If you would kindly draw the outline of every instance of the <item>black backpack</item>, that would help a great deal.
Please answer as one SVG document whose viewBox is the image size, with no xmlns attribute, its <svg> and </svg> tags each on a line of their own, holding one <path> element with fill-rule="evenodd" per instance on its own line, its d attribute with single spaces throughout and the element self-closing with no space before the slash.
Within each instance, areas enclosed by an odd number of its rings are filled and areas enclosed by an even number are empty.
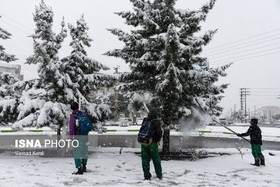
<svg viewBox="0 0 280 187">
<path fill-rule="evenodd" d="M 138 141 L 139 143 L 144 145 L 148 145 L 152 143 L 152 138 L 154 134 L 154 129 L 152 123 L 152 121 L 146 118 L 143 123 L 142 126 L 139 131 L 138 136 Z"/>
</svg>

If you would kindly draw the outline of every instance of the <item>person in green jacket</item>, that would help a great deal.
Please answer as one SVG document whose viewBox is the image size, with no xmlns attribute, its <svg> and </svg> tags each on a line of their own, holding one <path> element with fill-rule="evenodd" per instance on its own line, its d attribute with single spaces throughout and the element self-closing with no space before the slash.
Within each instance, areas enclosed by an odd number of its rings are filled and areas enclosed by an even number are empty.
<svg viewBox="0 0 280 187">
<path fill-rule="evenodd" d="M 152 175 L 151 176 L 150 169 L 150 162 L 152 159 L 155 170 L 158 179 L 162 179 L 162 171 L 160 155 L 159 156 L 158 146 L 162 137 L 162 134 L 161 123 L 159 119 L 157 119 L 158 115 L 158 113 L 157 109 L 153 108 L 154 109 L 151 109 L 148 115 L 148 117 L 144 118 L 141 129 L 147 121 L 150 121 L 153 129 L 153 133 L 151 143 L 147 145 L 145 145 L 141 144 L 141 151 L 142 167 L 144 174 L 144 179 L 146 180 L 150 180 Z"/>
</svg>

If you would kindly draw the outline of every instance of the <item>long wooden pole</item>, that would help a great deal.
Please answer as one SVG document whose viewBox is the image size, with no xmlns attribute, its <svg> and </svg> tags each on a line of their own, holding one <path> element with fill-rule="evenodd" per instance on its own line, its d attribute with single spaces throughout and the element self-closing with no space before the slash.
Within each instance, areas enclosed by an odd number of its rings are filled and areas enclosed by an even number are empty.
<svg viewBox="0 0 280 187">
<path fill-rule="evenodd" d="M 236 135 L 237 135 L 237 133 L 231 129 L 227 127 L 223 124 L 219 122 L 212 117 L 204 110 L 196 99 L 195 99 L 200 108 L 206 115 L 210 116 L 211 119 L 218 124 L 223 127 L 230 131 Z M 249 140 L 243 137 L 241 137 L 241 138 L 250 143 L 251 143 Z"/>
</svg>

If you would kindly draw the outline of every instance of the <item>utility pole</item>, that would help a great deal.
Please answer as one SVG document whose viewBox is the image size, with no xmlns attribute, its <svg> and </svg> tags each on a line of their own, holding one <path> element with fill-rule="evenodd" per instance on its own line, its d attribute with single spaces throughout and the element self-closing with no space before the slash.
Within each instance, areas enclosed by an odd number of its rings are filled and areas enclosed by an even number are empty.
<svg viewBox="0 0 280 187">
<path fill-rule="evenodd" d="M 115 69 L 115 74 L 119 74 L 119 71 L 118 71 L 120 67 L 118 64 L 117 67 L 113 67 L 114 71 Z"/>
<path fill-rule="evenodd" d="M 241 111 L 244 111 L 244 117 L 242 117 L 242 122 L 247 122 L 247 96 L 249 95 L 249 91 L 247 91 L 251 88 L 240 88 L 240 97 L 241 107 Z"/>
<path fill-rule="evenodd" d="M 114 110 L 115 115 L 114 115 L 117 120 L 119 117 L 119 93 L 117 89 L 114 89 L 114 102 L 115 112 Z M 120 67 L 118 64 L 117 66 L 112 68 L 115 70 L 114 74 L 119 78 L 118 76 L 120 75 L 119 71 Z M 117 78 L 117 80 L 117 85 L 119 82 Z"/>
</svg>

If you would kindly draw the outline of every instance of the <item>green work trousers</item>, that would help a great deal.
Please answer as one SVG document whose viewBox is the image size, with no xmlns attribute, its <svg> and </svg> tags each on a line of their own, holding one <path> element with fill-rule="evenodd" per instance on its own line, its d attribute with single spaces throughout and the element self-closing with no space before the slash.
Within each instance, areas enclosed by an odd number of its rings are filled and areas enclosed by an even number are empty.
<svg viewBox="0 0 280 187">
<path fill-rule="evenodd" d="M 255 158 L 258 158 L 262 156 L 261 149 L 261 145 L 259 144 L 251 144 L 252 154 Z"/>
<path fill-rule="evenodd" d="M 85 165 L 87 164 L 88 156 L 88 136 L 84 135 L 78 135 L 74 138 L 79 142 L 79 146 L 75 148 L 74 147 L 73 154 L 75 163 L 75 167 L 78 168 L 79 168 L 83 165 Z"/>
<path fill-rule="evenodd" d="M 147 181 L 148 180 L 151 178 L 150 167 L 150 162 L 152 159 L 154 166 L 157 177 L 161 179 L 162 177 L 162 172 L 161 161 L 158 149 L 158 144 L 155 142 L 153 142 L 149 145 L 141 145 L 141 152 L 142 164 L 142 168 L 144 173 L 144 177 Z"/>
</svg>

